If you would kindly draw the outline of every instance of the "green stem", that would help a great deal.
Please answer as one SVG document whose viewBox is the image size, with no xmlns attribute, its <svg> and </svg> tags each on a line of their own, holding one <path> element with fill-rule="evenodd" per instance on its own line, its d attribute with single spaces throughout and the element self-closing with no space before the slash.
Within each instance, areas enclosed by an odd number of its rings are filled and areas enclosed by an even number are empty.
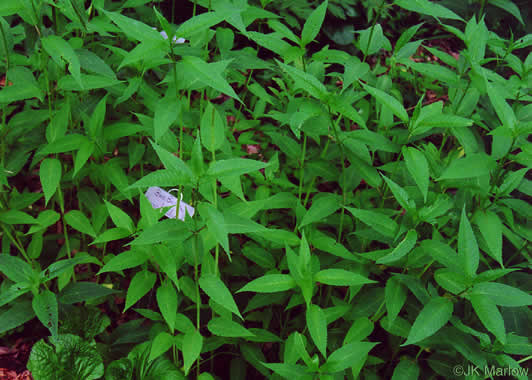
<svg viewBox="0 0 532 380">
<path fill-rule="evenodd" d="M 481 6 L 479 12 L 478 19 L 480 20 L 484 14 L 485 4 L 486 6 L 486 0 L 481 0 Z"/>
<path fill-rule="evenodd" d="M 331 116 L 331 110 L 329 106 L 329 117 L 333 130 L 334 136 L 339 146 L 341 154 L 342 176 L 342 182 L 341 189 L 343 197 L 343 203 L 341 211 L 340 222 L 338 234 L 337 242 L 341 243 L 341 238 L 343 226 L 345 211 L 346 194 L 344 193 L 345 185 L 345 153 L 344 149 L 343 144 L 340 140 L 337 125 L 338 121 L 340 120 L 340 115 L 336 123 L 334 123 Z"/>
<path fill-rule="evenodd" d="M 303 147 L 300 160 L 300 174 L 299 178 L 298 199 L 300 203 L 301 201 L 302 189 L 304 177 L 304 167 L 306 151 L 307 139 L 307 137 L 305 133 L 303 140 Z"/>
<path fill-rule="evenodd" d="M 1 142 L 0 149 L 1 150 L 0 155 L 0 162 L 3 170 L 6 148 L 6 142 L 3 137 L 6 133 L 7 129 L 6 122 L 6 110 L 7 108 L 5 104 L 3 104 L 2 109 L 2 128 L 0 132 L 0 138 Z M 7 40 L 4 29 L 2 23 L 0 23 L 0 30 L 2 37 L 3 42 L 6 53 L 6 73 L 4 78 L 5 82 L 4 87 L 9 85 L 8 73 L 10 66 L 10 58 L 8 49 Z"/>
<path fill-rule="evenodd" d="M 373 20 L 372 22 L 369 39 L 368 38 L 368 43 L 366 47 L 367 52 L 369 52 L 369 48 L 371 44 L 374 32 L 375 26 L 377 21 L 380 17 L 382 10 L 384 2 L 384 0 L 382 0 L 382 2 L 379 6 L 377 14 Z M 364 52 L 363 62 L 365 62 L 367 57 L 367 56 Z"/>
<path fill-rule="evenodd" d="M 19 251 L 23 256 L 26 261 L 31 265 L 31 261 L 26 252 L 23 246 L 19 240 L 18 237 L 12 235 L 3 223 L 2 224 L 2 228 L 4 232 Z"/>
</svg>

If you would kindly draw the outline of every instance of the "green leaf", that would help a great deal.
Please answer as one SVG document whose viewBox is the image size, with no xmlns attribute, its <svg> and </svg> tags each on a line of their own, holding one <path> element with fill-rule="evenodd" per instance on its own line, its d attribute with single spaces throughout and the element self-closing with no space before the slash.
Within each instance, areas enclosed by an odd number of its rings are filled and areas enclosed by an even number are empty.
<svg viewBox="0 0 532 380">
<path fill-rule="evenodd" d="M 493 212 L 488 210 L 484 211 L 479 210 L 475 213 L 474 220 L 478 227 L 482 236 L 487 244 L 487 253 L 493 258 L 503 267 L 502 254 L 502 223 L 499 217 Z"/>
<path fill-rule="evenodd" d="M 459 159 L 454 159 L 437 180 L 438 181 L 446 179 L 455 179 L 474 178 L 489 174 L 497 165 L 496 161 L 491 157 L 484 153 L 475 153 Z"/>
<path fill-rule="evenodd" d="M 386 175 L 381 174 L 388 186 L 392 192 L 395 198 L 404 210 L 411 210 L 415 208 L 415 203 L 409 199 L 409 195 L 403 188 L 393 181 L 385 176 Z"/>
<path fill-rule="evenodd" d="M 472 278 L 476 275 L 479 263 L 479 251 L 477 242 L 473 231 L 466 214 L 464 205 L 461 216 L 458 235 L 458 253 L 462 263 L 466 275 Z"/>
<path fill-rule="evenodd" d="M 58 330 L 58 304 L 57 299 L 55 294 L 48 290 L 45 290 L 35 295 L 32 301 L 32 306 L 35 313 L 37 317 L 44 326 L 48 328 L 52 336 L 57 336 Z"/>
<path fill-rule="evenodd" d="M 326 349 L 327 345 L 327 323 L 326 319 L 325 314 L 322 309 L 318 305 L 311 304 L 307 307 L 306 316 L 306 320 L 307 326 L 309 330 L 310 335 L 316 346 L 324 357 L 327 357 Z"/>
<path fill-rule="evenodd" d="M 399 361 L 399 362 L 395 368 L 392 376 L 392 380 L 399 380 L 408 379 L 417 380 L 419 376 L 420 369 L 416 362 L 412 361 L 408 359 L 404 359 Z"/>
<path fill-rule="evenodd" d="M 383 91 L 369 86 L 361 82 L 362 85 L 367 92 L 376 99 L 377 103 L 382 104 L 390 109 L 394 115 L 395 115 L 404 122 L 408 122 L 409 117 L 403 105 L 394 97 L 388 94 Z"/>
<path fill-rule="evenodd" d="M 388 318 L 389 325 L 391 326 L 406 302 L 407 294 L 406 290 L 402 283 L 393 277 L 389 277 L 386 283 L 385 290 L 385 302 Z"/>
<path fill-rule="evenodd" d="M 301 365 L 296 364 L 284 363 L 272 363 L 260 362 L 261 364 L 270 369 L 276 374 L 285 379 L 296 379 L 307 380 L 311 378 L 307 373 L 305 367 Z M 326 379 L 322 376 L 321 378 Z"/>
<path fill-rule="evenodd" d="M 29 292 L 31 289 L 29 284 L 25 285 L 15 284 L 5 288 L 0 296 L 0 307 L 5 305 L 16 299 L 22 295 Z"/>
<path fill-rule="evenodd" d="M 417 343 L 432 335 L 442 328 L 449 320 L 453 312 L 453 304 L 451 300 L 441 297 L 435 297 L 430 300 L 423 308 L 417 317 L 411 329 L 406 342 L 400 346 L 404 346 Z"/>
<path fill-rule="evenodd" d="M 129 286 L 127 293 L 125 307 L 123 313 L 143 297 L 147 293 L 152 289 L 155 283 L 157 278 L 156 274 L 147 270 L 142 270 L 134 275 Z"/>
<path fill-rule="evenodd" d="M 389 40 L 384 36 L 381 24 L 375 24 L 375 25 L 359 32 L 360 35 L 357 47 L 362 51 L 365 56 L 371 55 L 377 53 L 380 49 L 391 50 L 391 44 Z"/>
<path fill-rule="evenodd" d="M 385 256 L 377 260 L 377 264 L 388 264 L 395 261 L 399 260 L 409 253 L 414 247 L 417 241 L 417 235 L 416 230 L 409 230 L 407 234 L 403 240 L 394 248 L 392 252 Z"/>
<path fill-rule="evenodd" d="M 112 220 L 116 227 L 121 228 L 127 230 L 131 233 L 135 232 L 135 228 L 132 220 L 129 215 L 128 215 L 123 211 L 109 202 L 105 201 L 106 206 L 110 216 Z"/>
<path fill-rule="evenodd" d="M 525 176 L 530 169 L 528 168 L 523 168 L 516 171 L 511 172 L 506 175 L 502 184 L 498 189 L 498 196 L 507 196 L 514 190 L 520 186 Z"/>
<path fill-rule="evenodd" d="M 96 348 L 96 346 L 84 340 L 78 336 L 70 334 L 63 334 L 49 338 L 53 346 L 49 345 L 42 339 L 35 344 L 32 349 L 27 366 L 35 379 L 65 379 L 67 378 L 93 380 L 102 378 L 104 374 L 104 367 L 102 359 Z M 63 373 L 68 374 L 64 377 L 58 375 Z"/>
<path fill-rule="evenodd" d="M 32 225 L 26 234 L 31 234 L 42 231 L 46 229 L 50 226 L 54 224 L 60 219 L 60 215 L 56 211 L 50 210 L 44 210 L 38 215 L 37 220 L 38 225 Z"/>
<path fill-rule="evenodd" d="M 504 94 L 499 89 L 490 83 L 491 82 L 486 81 L 486 87 L 489 99 L 497 115 L 503 124 L 511 130 L 515 130 L 516 125 L 517 121 L 515 114 L 510 106 L 506 101 L 502 94 Z"/>
<path fill-rule="evenodd" d="M 358 274 L 353 272 L 342 269 L 325 269 L 315 274 L 314 281 L 322 283 L 327 285 L 338 286 L 357 286 L 376 282 Z"/>
<path fill-rule="evenodd" d="M 79 151 L 76 154 L 74 162 L 74 171 L 73 176 L 75 177 L 78 172 L 82 169 L 85 164 L 92 155 L 95 149 L 95 145 L 93 141 L 85 140 L 80 143 Z"/>
<path fill-rule="evenodd" d="M 219 160 L 212 163 L 207 171 L 206 175 L 216 178 L 230 176 L 238 176 L 261 169 L 267 166 L 268 164 L 263 162 L 249 159 L 237 158 L 232 158 L 224 160 Z"/>
<path fill-rule="evenodd" d="M 296 287 L 296 283 L 292 277 L 288 275 L 284 274 L 269 274 L 255 279 L 250 282 L 240 289 L 237 293 L 245 291 L 260 293 L 265 293 L 282 292 Z"/>
<path fill-rule="evenodd" d="M 68 67 L 69 71 L 72 75 L 80 87 L 84 88 L 80 73 L 81 65 L 79 59 L 73 48 L 64 40 L 60 37 L 55 35 L 41 38 L 40 40 L 44 49 L 61 68 L 63 59 L 67 61 L 69 65 Z"/>
<path fill-rule="evenodd" d="M 106 272 L 117 272 L 121 270 L 132 268 L 138 266 L 142 264 L 148 260 L 148 255 L 144 250 L 138 249 L 131 249 L 131 250 L 123 252 L 116 256 L 110 259 L 104 266 L 97 274 L 99 275 Z"/>
<path fill-rule="evenodd" d="M 4 1 L 0 3 L 0 16 L 10 16 L 18 13 L 24 9 L 24 6 L 22 2 L 14 1 Z"/>
<path fill-rule="evenodd" d="M 470 284 L 468 280 L 464 276 L 462 272 L 454 272 L 447 268 L 439 268 L 434 273 L 434 278 L 440 287 L 453 294 L 457 295 L 465 291 Z"/>
<path fill-rule="evenodd" d="M 366 342 L 352 342 L 354 343 L 345 344 L 330 355 L 321 370 L 332 373 L 337 373 L 342 371 L 357 364 L 359 359 L 367 356 L 368 354 L 378 343 Z"/>
<path fill-rule="evenodd" d="M 39 276 L 41 284 L 42 283 L 49 281 L 73 269 L 75 265 L 92 263 L 94 264 L 101 265 L 99 260 L 85 252 L 78 252 L 74 258 L 61 260 L 56 261 L 49 265 L 49 267 L 41 272 Z"/>
<path fill-rule="evenodd" d="M 225 125 L 217 109 L 209 102 L 204 112 L 200 125 L 201 141 L 203 145 L 208 151 L 213 152 L 220 148 L 223 144 L 225 138 L 224 133 Z"/>
<path fill-rule="evenodd" d="M 91 223 L 87 217 L 81 211 L 77 210 L 72 210 L 65 214 L 65 221 L 68 225 L 77 230 L 83 233 L 91 236 L 96 238 L 96 233 Z"/>
<path fill-rule="evenodd" d="M 404 62 L 407 66 L 421 74 L 424 77 L 439 81 L 445 83 L 450 86 L 459 86 L 459 76 L 452 70 L 438 64 L 413 62 L 406 58 Z M 453 127 L 472 126 L 472 120 L 454 115 L 441 113 L 432 120 L 430 119 L 425 120 L 426 125 L 437 127 Z"/>
<path fill-rule="evenodd" d="M 21 211 L 12 209 L 10 210 L 0 212 L 0 222 L 7 224 L 13 225 L 18 224 L 34 224 L 39 223 L 33 217 Z"/>
<path fill-rule="evenodd" d="M 241 103 L 243 103 L 223 76 L 223 68 L 218 64 L 221 62 L 212 63 L 208 63 L 197 57 L 191 56 L 184 56 L 181 62 L 185 69 L 194 74 L 198 80 L 204 84 L 233 98 Z"/>
<path fill-rule="evenodd" d="M 398 55 L 398 54 L 403 47 L 410 41 L 417 32 L 419 29 L 423 24 L 424 23 L 419 23 L 421 24 L 414 25 L 410 27 L 401 34 L 394 47 L 394 55 Z M 422 41 L 418 41 L 416 42 L 420 42 Z"/>
<path fill-rule="evenodd" d="M 216 240 L 222 247 L 229 256 L 229 247 L 228 232 L 226 227 L 224 218 L 223 214 L 212 205 L 206 203 L 202 203 L 198 206 L 198 210 L 202 216 L 206 221 L 207 226 L 210 233 L 212 233 Z"/>
<path fill-rule="evenodd" d="M 295 83 L 296 88 L 299 88 L 304 90 L 309 94 L 319 100 L 325 99 L 328 93 L 326 88 L 322 82 L 312 75 L 300 70 L 296 68 L 282 63 L 276 60 L 276 61 L 281 68 L 288 73 Z"/>
<path fill-rule="evenodd" d="M 131 246 L 143 246 L 163 242 L 184 242 L 192 233 L 185 223 L 177 223 L 175 219 L 166 219 L 159 222 L 144 229 L 140 235 L 131 243 Z"/>
<path fill-rule="evenodd" d="M 162 315 L 168 326 L 171 333 L 173 334 L 174 332 L 178 303 L 178 298 L 176 290 L 171 282 L 166 281 L 158 287 L 156 295 L 157 303 Z"/>
<path fill-rule="evenodd" d="M 14 303 L 12 307 L 0 313 L 0 335 L 8 331 L 16 328 L 24 324 L 35 317 L 35 313 L 32 306 L 32 302 L 28 300 L 20 301 Z"/>
<path fill-rule="evenodd" d="M 199 356 L 201 352 L 203 345 L 203 338 L 201 334 L 195 329 L 184 334 L 182 344 L 183 360 L 183 364 L 185 376 L 187 376 L 193 364 Z"/>
<path fill-rule="evenodd" d="M 344 345 L 349 343 L 361 341 L 370 335 L 374 329 L 374 323 L 366 317 L 360 317 L 354 321 L 350 328 L 345 336 L 343 343 Z"/>
<path fill-rule="evenodd" d="M 443 6 L 437 3 L 427 0 L 395 0 L 394 4 L 400 7 L 408 10 L 414 12 L 431 16 L 437 18 L 446 18 L 456 20 L 462 20 L 462 18 L 450 10 Z"/>
<path fill-rule="evenodd" d="M 305 22 L 301 35 L 301 46 L 303 49 L 306 45 L 314 40 L 320 31 L 326 14 L 328 4 L 328 0 L 325 0 L 312 12 Z"/>
<path fill-rule="evenodd" d="M 207 12 L 190 18 L 180 25 L 176 32 L 176 37 L 189 39 L 191 37 L 195 34 L 201 31 L 202 32 L 223 21 L 226 16 L 223 12 Z"/>
<path fill-rule="evenodd" d="M 532 295 L 529 294 L 517 288 L 504 284 L 492 282 L 482 282 L 473 286 L 469 293 L 471 295 L 481 295 L 490 298 L 496 305 L 508 307 L 512 307 L 527 306 L 532 304 Z"/>
<path fill-rule="evenodd" d="M 94 109 L 93 113 L 91 115 L 88 128 L 88 134 L 91 139 L 100 139 L 103 135 L 103 125 L 105 120 L 107 95 L 105 95 L 98 103 Z"/>
<path fill-rule="evenodd" d="M 149 173 L 139 180 L 126 188 L 126 191 L 135 188 L 145 188 L 153 186 L 166 187 L 174 187 L 180 185 L 186 185 L 190 184 L 190 179 L 187 174 L 176 172 L 175 170 L 163 169 Z"/>
<path fill-rule="evenodd" d="M 154 360 L 169 350 L 173 346 L 174 342 L 174 337 L 168 333 L 164 331 L 162 331 L 154 338 L 151 344 L 150 354 L 148 360 L 153 361 Z"/>
<path fill-rule="evenodd" d="M 154 128 L 154 137 L 157 142 L 159 142 L 169 129 L 172 124 L 176 121 L 180 112 L 180 105 L 177 100 L 175 96 L 166 96 L 157 102 L 155 106 L 154 118 L 153 122 Z"/>
<path fill-rule="evenodd" d="M 404 147 L 402 152 L 405 159 L 406 166 L 408 171 L 413 178 L 416 184 L 420 190 L 423 195 L 424 200 L 425 204 L 427 200 L 429 181 L 429 168 L 427 160 L 424 154 L 420 151 L 412 147 Z"/>
<path fill-rule="evenodd" d="M 199 280 L 199 284 L 202 290 L 214 301 L 222 306 L 226 309 L 240 317 L 243 321 L 243 319 L 233 298 L 229 290 L 219 277 L 209 274 L 200 276 L 202 277 Z"/>
<path fill-rule="evenodd" d="M 93 282 L 79 281 L 75 283 L 70 283 L 63 289 L 59 295 L 59 301 L 63 304 L 72 304 L 107 296 L 113 294 L 120 293 L 117 291 Z"/>
<path fill-rule="evenodd" d="M 503 318 L 494 302 L 488 296 L 477 294 L 470 294 L 469 299 L 478 317 L 487 330 L 494 334 L 497 339 L 503 344 L 506 344 L 506 332 Z"/>
<path fill-rule="evenodd" d="M 254 335 L 254 334 L 239 324 L 231 320 L 223 318 L 215 318 L 210 320 L 207 326 L 209 331 L 213 334 L 217 336 L 224 337 L 249 337 Z"/>
<path fill-rule="evenodd" d="M 255 42 L 259 45 L 283 57 L 294 47 L 280 38 L 277 33 L 265 34 L 257 32 L 251 32 L 247 32 L 247 37 Z"/>
<path fill-rule="evenodd" d="M 389 237 L 394 237 L 397 230 L 398 230 L 398 226 L 396 222 L 387 216 L 378 212 L 374 211 L 353 208 L 349 207 L 344 207 L 349 211 L 357 218 L 383 235 Z"/>
<path fill-rule="evenodd" d="M 154 43 L 158 42 L 162 40 L 162 36 L 158 32 L 147 25 L 139 21 L 132 18 L 129 18 L 118 13 L 105 11 L 106 10 L 102 9 L 103 13 L 108 17 L 131 39 L 142 42 L 146 41 L 147 42 Z"/>
<path fill-rule="evenodd" d="M 509 0 L 490 0 L 489 4 L 498 7 L 507 12 L 511 14 L 524 26 L 525 26 L 525 24 L 522 17 L 519 9 L 517 5 L 513 2 Z"/>
<path fill-rule="evenodd" d="M 20 258 L 3 252 L 0 256 L 0 272 L 4 274 L 7 278 L 16 283 L 22 283 L 24 282 L 31 283 L 34 276 L 34 272 L 31 266 Z"/>
<path fill-rule="evenodd" d="M 43 94 L 33 74 L 28 68 L 18 66 L 10 69 L 7 73 L 8 79 L 13 85 L 5 87 L 0 92 L 0 104 L 5 103 L 10 103 L 33 98 L 37 98 L 43 101 Z"/>
<path fill-rule="evenodd" d="M 70 91 L 85 91 L 110 87 L 115 86 L 123 82 L 121 81 L 104 76 L 100 75 L 84 74 L 82 73 L 80 77 L 82 84 L 78 83 L 77 79 L 70 75 L 64 76 L 59 79 L 57 86 L 59 90 Z"/>
<path fill-rule="evenodd" d="M 127 230 L 122 228 L 111 228 L 106 230 L 93 241 L 90 245 L 104 243 L 111 241 L 118 240 L 128 237 L 131 233 Z"/>
<path fill-rule="evenodd" d="M 301 228 L 307 225 L 324 219 L 335 212 L 341 207 L 340 198 L 335 194 L 327 194 L 312 201 L 312 204 L 310 208 L 306 213 L 301 221 L 299 228 Z"/>
<path fill-rule="evenodd" d="M 59 184 L 61 180 L 61 163 L 58 159 L 54 158 L 46 158 L 41 162 L 40 169 L 39 173 L 42 186 L 45 197 L 45 203 L 46 205 L 56 191 Z"/>
</svg>

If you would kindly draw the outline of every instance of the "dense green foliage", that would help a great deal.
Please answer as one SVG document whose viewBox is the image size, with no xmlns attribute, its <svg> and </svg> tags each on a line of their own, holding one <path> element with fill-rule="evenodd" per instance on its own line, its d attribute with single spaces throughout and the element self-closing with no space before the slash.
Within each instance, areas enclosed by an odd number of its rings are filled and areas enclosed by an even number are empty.
<svg viewBox="0 0 532 380">
<path fill-rule="evenodd" d="M 36 379 L 160 379 L 209 378 L 370 379 L 458 378 L 472 366 L 471 380 L 506 374 L 525 380 L 532 353 L 531 295 L 532 183 L 527 174 L 532 166 L 532 64 L 529 7 L 522 10 L 510 0 L 485 1 L 371 0 L 199 0 L 189 2 L 194 17 L 177 22 L 179 3 L 142 0 L 1 0 L 0 5 L 0 227 L 0 339 L 7 345 L 16 333 L 36 338 L 28 365 Z M 155 209 L 145 194 L 149 187 L 162 187 L 194 208 L 184 219 L 165 217 L 170 207 Z"/>
</svg>

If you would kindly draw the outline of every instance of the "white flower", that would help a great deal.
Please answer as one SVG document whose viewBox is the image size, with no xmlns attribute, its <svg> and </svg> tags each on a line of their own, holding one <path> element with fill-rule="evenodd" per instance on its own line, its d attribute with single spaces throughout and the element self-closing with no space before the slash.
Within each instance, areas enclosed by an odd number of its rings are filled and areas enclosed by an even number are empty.
<svg viewBox="0 0 532 380">
<path fill-rule="evenodd" d="M 175 35 L 172 40 L 174 44 L 182 44 L 186 42 L 187 41 L 183 38 L 177 38 Z M 159 31 L 160 35 L 166 40 L 168 39 L 168 36 L 166 32 L 164 31 Z M 154 27 L 152 29 L 156 30 L 158 29 Z"/>
</svg>

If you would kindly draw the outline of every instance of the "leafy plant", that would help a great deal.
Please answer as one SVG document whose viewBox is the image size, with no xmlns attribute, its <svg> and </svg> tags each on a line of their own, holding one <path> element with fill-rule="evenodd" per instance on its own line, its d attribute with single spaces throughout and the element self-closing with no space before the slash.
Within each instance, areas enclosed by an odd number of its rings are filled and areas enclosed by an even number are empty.
<svg viewBox="0 0 532 380">
<path fill-rule="evenodd" d="M 530 222 L 531 113 L 530 100 L 530 35 L 503 35 L 490 16 L 491 4 L 473 15 L 459 11 L 450 2 L 421 0 L 373 1 L 261 1 L 193 0 L 193 16 L 178 25 L 152 1 L 8 0 L 0 4 L 0 110 L 0 217 L 1 233 L 0 334 L 9 344 L 14 329 L 36 338 L 28 364 L 35 379 L 62 378 L 126 379 L 201 378 L 457 378 L 453 368 L 471 365 L 484 369 L 483 378 L 503 368 L 524 379 L 531 353 Z M 526 17 L 510 1 L 494 2 L 519 22 Z M 335 18 L 345 19 L 352 29 L 335 31 Z"/>
</svg>

